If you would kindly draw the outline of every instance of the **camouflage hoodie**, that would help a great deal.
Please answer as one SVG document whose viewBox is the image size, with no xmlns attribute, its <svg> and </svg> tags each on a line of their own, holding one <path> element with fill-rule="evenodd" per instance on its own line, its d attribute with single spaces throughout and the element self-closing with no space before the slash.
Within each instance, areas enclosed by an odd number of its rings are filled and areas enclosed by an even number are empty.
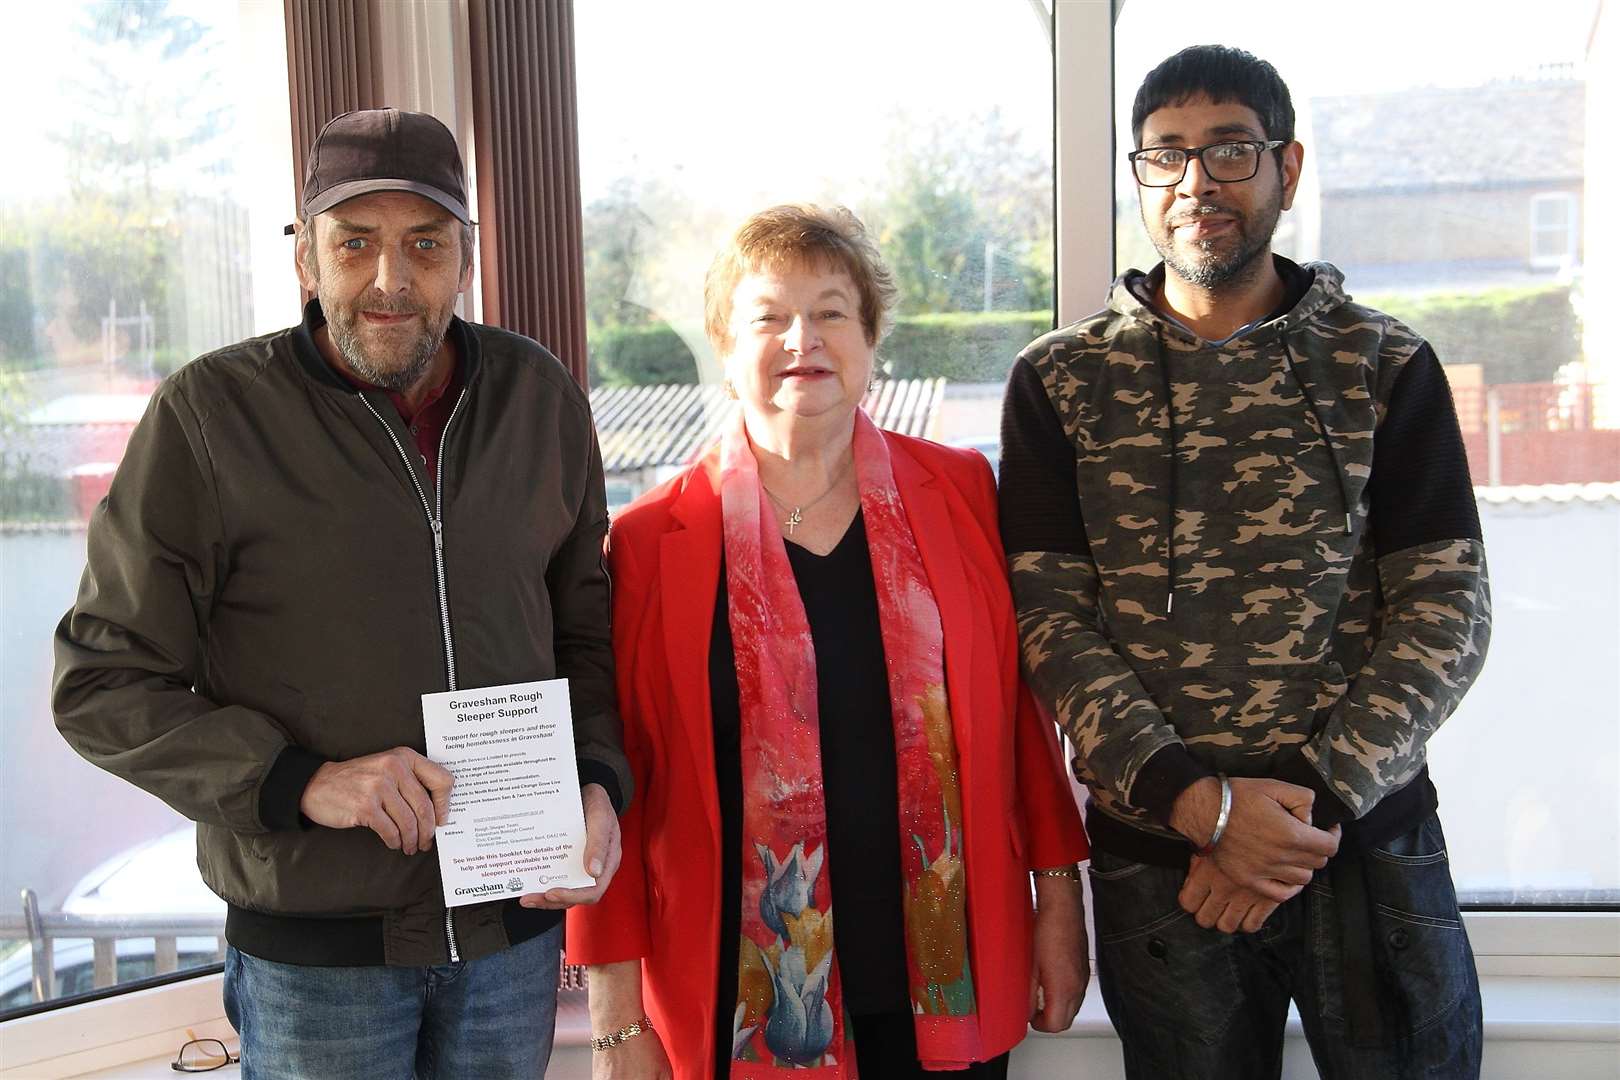
<svg viewBox="0 0 1620 1080">
<path fill-rule="evenodd" d="M 1071 450 L 1081 536 L 1061 550 L 1033 550 L 1007 537 L 1025 661 L 1033 688 L 1073 741 L 1075 771 L 1107 816 L 1168 839 L 1168 797 L 1208 772 L 1285 778 L 1317 790 L 1317 823 L 1358 820 L 1419 777 L 1434 806 L 1424 767 L 1426 739 L 1453 710 L 1482 665 L 1489 629 L 1489 599 L 1482 544 L 1452 404 L 1433 351 L 1411 330 L 1386 315 L 1349 302 L 1338 269 L 1321 263 L 1298 267 L 1279 259 L 1304 292 L 1291 309 L 1218 345 L 1200 339 L 1139 300 L 1140 271 L 1116 280 L 1106 310 L 1031 343 L 1010 380 L 1007 425 L 1019 424 L 1013 398 L 1020 378 L 1049 405 Z M 1069 462 L 1023 464 L 1009 451 L 1001 477 L 1009 498 L 1018 499 L 1025 469 L 1067 472 Z M 1137 787 L 1152 772 L 1178 779 L 1156 800 Z"/>
</svg>

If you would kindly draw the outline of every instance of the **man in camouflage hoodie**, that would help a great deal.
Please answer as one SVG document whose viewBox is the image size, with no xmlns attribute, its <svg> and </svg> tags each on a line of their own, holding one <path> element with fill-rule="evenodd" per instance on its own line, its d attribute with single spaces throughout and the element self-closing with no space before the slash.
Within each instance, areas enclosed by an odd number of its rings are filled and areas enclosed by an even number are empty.
<svg viewBox="0 0 1620 1080">
<path fill-rule="evenodd" d="M 1164 261 L 1150 273 L 1129 271 L 1114 284 L 1106 310 L 1037 340 L 1019 357 L 1009 381 L 1003 423 L 1002 518 L 1030 683 L 1073 740 L 1075 774 L 1088 785 L 1100 982 L 1132 1078 L 1246 1078 L 1279 1075 L 1287 1002 L 1296 1001 L 1321 1073 L 1338 1078 L 1477 1077 L 1481 1040 L 1478 982 L 1448 868 L 1424 746 L 1479 672 L 1488 638 L 1489 601 L 1481 536 L 1458 425 L 1442 370 L 1428 343 L 1392 318 L 1349 301 L 1339 271 L 1323 262 L 1301 266 L 1270 253 L 1270 237 L 1298 182 L 1303 159 L 1287 89 L 1271 66 L 1243 51 L 1211 46 L 1184 50 L 1151 72 L 1135 98 L 1133 163 L 1145 225 Z"/>
</svg>

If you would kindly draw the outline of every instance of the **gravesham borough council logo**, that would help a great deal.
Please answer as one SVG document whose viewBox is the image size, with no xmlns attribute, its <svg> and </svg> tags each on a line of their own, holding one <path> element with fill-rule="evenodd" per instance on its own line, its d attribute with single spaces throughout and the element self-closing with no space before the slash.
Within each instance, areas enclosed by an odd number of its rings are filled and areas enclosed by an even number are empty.
<svg viewBox="0 0 1620 1080">
<path fill-rule="evenodd" d="M 523 880 L 519 877 L 515 876 L 507 882 L 508 892 L 519 893 L 523 892 Z"/>
</svg>

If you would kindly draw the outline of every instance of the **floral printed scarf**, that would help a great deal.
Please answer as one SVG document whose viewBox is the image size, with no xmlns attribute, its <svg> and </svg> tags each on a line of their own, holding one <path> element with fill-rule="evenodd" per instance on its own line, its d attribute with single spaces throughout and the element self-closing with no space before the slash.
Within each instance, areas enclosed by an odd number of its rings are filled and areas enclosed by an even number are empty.
<svg viewBox="0 0 1620 1080">
<path fill-rule="evenodd" d="M 738 1003 L 733 1025 L 732 1080 L 759 1080 L 793 1069 L 831 1078 L 856 1077 L 853 1036 L 843 1006 L 826 861 L 827 830 L 820 754 L 815 655 L 804 607 L 740 417 L 721 439 L 721 493 L 729 611 L 740 693 L 744 849 Z M 938 608 L 894 481 L 887 444 L 865 412 L 856 412 L 853 455 L 873 570 L 890 693 L 897 757 L 907 960 L 919 1056 L 926 1069 L 959 1069 L 980 1058 L 975 994 L 968 959 L 960 784 L 944 681 L 942 629 Z"/>
</svg>

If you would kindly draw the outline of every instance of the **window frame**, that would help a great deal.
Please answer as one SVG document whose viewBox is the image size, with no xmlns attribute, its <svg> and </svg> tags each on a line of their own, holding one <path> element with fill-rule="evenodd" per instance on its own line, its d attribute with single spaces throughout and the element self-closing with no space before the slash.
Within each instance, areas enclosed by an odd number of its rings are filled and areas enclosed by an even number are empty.
<svg viewBox="0 0 1620 1080">
<path fill-rule="evenodd" d="M 1620 912 L 1469 912 L 1464 915 L 1482 981 L 1487 985 L 1486 1040 L 1522 1038 L 1526 1023 L 1536 1028 L 1531 1037 L 1552 1043 L 1590 1039 L 1590 1023 L 1571 1023 L 1560 996 L 1591 988 L 1591 979 L 1620 980 Z M 4 1022 L 0 1044 L 0 1079 L 64 1077 L 172 1055 L 193 1031 L 199 1037 L 235 1038 L 222 1009 L 222 975 L 215 971 L 161 986 L 141 989 L 44 1011 Z M 1493 981 L 1505 984 L 1527 978 L 1536 980 L 1535 1016 L 1493 1014 L 1490 986 Z M 1087 997 L 1100 994 L 1094 981 Z M 559 1047 L 576 1040 L 559 1038 Z"/>
<path fill-rule="evenodd" d="M 1531 267 L 1539 269 L 1559 269 L 1576 264 L 1578 260 L 1580 229 L 1579 223 L 1580 205 L 1574 194 L 1566 191 L 1539 192 L 1531 196 L 1529 207 L 1529 260 Z M 1540 219 L 1542 209 L 1558 205 L 1564 209 L 1565 219 L 1562 226 L 1543 224 Z M 1540 241 L 1545 236 L 1555 235 L 1561 231 L 1563 235 L 1563 248 L 1558 254 L 1545 254 L 1540 249 Z"/>
<path fill-rule="evenodd" d="M 1125 0 L 1052 0 L 1057 322 L 1064 326 L 1095 309 L 1114 272 L 1115 131 L 1114 126 L 1113 24 Z M 204 968 L 161 985 L 114 991 L 104 998 L 35 1010 L 0 1021 L 0 1078 L 29 1069 L 28 1075 L 66 1075 L 171 1053 L 192 1029 L 200 1037 L 231 1036 L 221 1000 L 222 977 L 217 968 Z M 1620 979 L 1620 908 L 1602 907 L 1587 911 L 1466 910 L 1465 916 L 1482 976 L 1548 977 L 1549 1011 L 1556 1012 L 1558 978 Z M 434 109 L 435 94 L 455 97 L 456 132 L 471 161 L 471 123 L 465 88 L 468 82 L 464 8 L 458 8 L 455 33 L 422 33 L 422 28 L 440 28 L 447 9 L 431 0 L 406 0 L 386 7 L 397 21 L 391 37 L 401 47 L 385 50 L 385 83 L 402 95 L 401 105 Z M 1570 257 L 1574 257 L 1579 234 L 1577 203 L 1569 217 Z M 1556 196 L 1574 202 L 1569 192 L 1533 196 L 1532 200 Z M 479 306 L 475 288 L 468 305 L 474 318 Z M 251 0 L 238 0 L 243 10 L 260 8 Z"/>
</svg>

